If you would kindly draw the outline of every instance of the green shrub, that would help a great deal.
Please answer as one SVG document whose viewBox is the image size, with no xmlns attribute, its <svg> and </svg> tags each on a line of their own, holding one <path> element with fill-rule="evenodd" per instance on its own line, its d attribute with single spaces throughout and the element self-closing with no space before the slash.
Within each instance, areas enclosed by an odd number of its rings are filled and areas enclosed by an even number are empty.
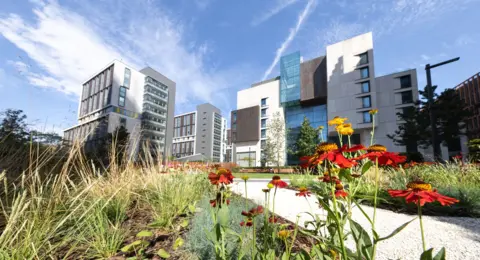
<svg viewBox="0 0 480 260">
<path fill-rule="evenodd" d="M 406 163 L 407 162 L 416 162 L 418 163 L 423 162 L 425 161 L 422 153 L 418 152 L 404 152 L 406 153 L 401 153 L 399 154 L 407 157 Z"/>
<path fill-rule="evenodd" d="M 470 159 L 474 162 L 480 162 L 480 139 L 473 139 L 469 141 L 468 146 Z"/>
</svg>

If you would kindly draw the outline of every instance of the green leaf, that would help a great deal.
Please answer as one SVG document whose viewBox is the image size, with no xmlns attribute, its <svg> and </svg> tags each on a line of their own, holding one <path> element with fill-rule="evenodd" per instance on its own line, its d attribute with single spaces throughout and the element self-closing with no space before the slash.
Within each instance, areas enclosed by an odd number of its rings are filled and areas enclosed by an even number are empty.
<svg viewBox="0 0 480 260">
<path fill-rule="evenodd" d="M 311 258 L 308 252 L 303 249 L 295 255 L 295 259 L 302 260 L 310 260 Z"/>
<path fill-rule="evenodd" d="M 289 260 L 289 258 L 287 254 L 287 252 L 284 252 L 281 258 L 281 260 Z"/>
<path fill-rule="evenodd" d="M 367 161 L 367 162 L 363 164 L 361 171 L 362 175 L 366 173 L 364 172 L 367 172 L 373 164 L 372 161 Z"/>
<path fill-rule="evenodd" d="M 222 207 L 218 212 L 218 221 L 221 226 L 228 226 L 229 218 L 229 212 L 228 207 Z"/>
<path fill-rule="evenodd" d="M 196 208 L 195 205 L 191 204 L 188 205 L 188 211 L 189 209 L 190 213 L 195 213 L 196 212 Z"/>
<path fill-rule="evenodd" d="M 346 180 L 351 181 L 354 179 L 351 176 L 351 169 L 347 168 L 343 169 L 341 169 L 339 173 L 339 177 L 342 179 L 348 179 Z"/>
<path fill-rule="evenodd" d="M 185 219 L 180 223 L 180 225 L 181 227 L 186 228 L 188 226 L 189 222 L 189 220 Z"/>
<path fill-rule="evenodd" d="M 150 244 L 148 241 L 138 240 L 135 241 L 121 248 L 121 251 L 127 253 L 132 252 L 139 249 L 146 247 Z"/>
<path fill-rule="evenodd" d="M 161 257 L 166 259 L 170 257 L 171 256 L 168 252 L 163 249 L 159 249 L 157 252 L 157 254 Z"/>
<path fill-rule="evenodd" d="M 121 251 L 125 253 L 128 253 L 133 251 L 133 247 L 132 244 L 129 244 L 121 248 Z"/>
<path fill-rule="evenodd" d="M 423 252 L 420 257 L 420 260 L 432 260 L 433 258 L 432 256 L 433 248 L 432 248 L 428 249 L 429 250 Z"/>
<path fill-rule="evenodd" d="M 405 223 L 396 229 L 389 235 L 385 237 L 381 238 L 380 238 L 375 242 L 380 242 L 380 241 L 388 239 L 399 233 L 401 231 L 409 224 L 415 220 L 416 218 L 413 219 Z"/>
<path fill-rule="evenodd" d="M 137 233 L 136 237 L 140 238 L 145 237 L 149 237 L 153 236 L 153 233 L 152 232 L 147 230 L 142 230 L 144 231 L 139 231 L 141 232 Z"/>
<path fill-rule="evenodd" d="M 435 256 L 434 258 L 433 256 L 433 260 L 445 260 L 446 258 L 446 251 L 444 247 L 442 247 L 442 248 Z"/>
<path fill-rule="evenodd" d="M 370 217 L 369 216 L 363 209 L 357 200 L 353 199 L 355 200 L 352 200 L 360 210 L 370 223 L 373 224 L 373 223 Z"/>
<path fill-rule="evenodd" d="M 364 230 L 362 226 L 353 220 L 349 218 L 350 224 L 350 225 L 353 237 L 357 245 L 357 254 L 363 253 L 363 256 L 367 258 L 368 259 L 370 259 L 373 253 L 373 244 L 371 239 L 367 232 Z"/>
<path fill-rule="evenodd" d="M 176 250 L 180 247 L 183 246 L 184 242 L 184 240 L 180 237 L 176 239 L 173 246 L 173 249 Z"/>
</svg>

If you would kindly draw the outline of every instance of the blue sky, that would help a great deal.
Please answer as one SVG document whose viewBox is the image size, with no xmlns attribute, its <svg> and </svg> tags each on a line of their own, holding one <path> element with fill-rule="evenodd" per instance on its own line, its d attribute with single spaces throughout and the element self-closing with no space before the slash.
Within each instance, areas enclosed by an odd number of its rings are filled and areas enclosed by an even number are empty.
<svg viewBox="0 0 480 260">
<path fill-rule="evenodd" d="M 324 54 L 326 45 L 369 31 L 373 31 L 374 39 L 375 71 L 377 76 L 412 68 L 417 68 L 420 87 L 425 85 L 424 65 L 459 56 L 460 61 L 434 70 L 432 76 L 440 90 L 454 86 L 480 70 L 480 0 L 365 0 L 359 1 L 337 0 L 244 0 L 240 1 L 218 0 L 71 0 L 54 1 L 33 0 L 3 0 L 0 12 L 0 111 L 10 107 L 25 110 L 32 127 L 60 132 L 75 123 L 81 82 L 114 59 L 120 59 L 138 69 L 149 65 L 177 82 L 176 114 L 194 110 L 197 104 L 209 102 L 221 108 L 225 115 L 236 106 L 236 92 L 258 81 L 278 75 L 278 59 L 283 55 L 299 50 L 305 60 Z"/>
</svg>

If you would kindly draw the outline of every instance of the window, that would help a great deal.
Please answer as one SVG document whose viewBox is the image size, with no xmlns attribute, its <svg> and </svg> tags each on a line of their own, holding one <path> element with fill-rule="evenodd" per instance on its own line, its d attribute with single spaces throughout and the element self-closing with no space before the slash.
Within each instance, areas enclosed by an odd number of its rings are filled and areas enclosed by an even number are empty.
<svg viewBox="0 0 480 260">
<path fill-rule="evenodd" d="M 266 117 L 267 115 L 267 108 L 263 108 L 262 110 L 261 108 L 261 117 Z"/>
<path fill-rule="evenodd" d="M 236 130 L 236 123 L 233 123 L 232 125 L 232 129 L 235 130 Z"/>
<path fill-rule="evenodd" d="M 111 72 L 109 68 L 106 72 L 106 85 L 107 87 L 110 86 L 111 82 Z"/>
<path fill-rule="evenodd" d="M 130 69 L 126 68 L 125 67 L 124 76 L 124 81 L 123 86 L 127 88 L 129 88 L 130 87 L 131 73 Z"/>
<path fill-rule="evenodd" d="M 233 119 L 232 117 L 232 121 L 236 121 L 237 117 L 237 116 L 236 112 L 233 112 L 232 115 Z"/>
<path fill-rule="evenodd" d="M 408 88 L 412 86 L 411 83 L 411 76 L 409 75 L 404 76 L 400 77 L 400 80 L 401 88 Z"/>
<path fill-rule="evenodd" d="M 261 140 L 261 149 L 264 149 L 266 145 L 266 140 Z"/>
<path fill-rule="evenodd" d="M 369 81 L 364 81 L 366 82 L 362 82 L 361 85 L 361 91 L 362 93 L 366 93 L 370 92 L 370 86 Z"/>
<path fill-rule="evenodd" d="M 267 119 L 261 119 L 261 128 L 266 128 Z"/>
<path fill-rule="evenodd" d="M 410 106 L 411 107 L 406 107 L 402 108 L 402 114 L 405 115 L 409 115 L 414 112 L 414 107 Z"/>
<path fill-rule="evenodd" d="M 362 106 L 363 108 L 367 108 L 371 107 L 371 97 L 369 96 L 364 96 L 366 97 L 362 97 Z"/>
<path fill-rule="evenodd" d="M 401 94 L 402 104 L 411 103 L 413 102 L 413 98 L 412 91 L 407 91 L 399 93 Z"/>
<path fill-rule="evenodd" d="M 362 79 L 370 77 L 369 76 L 369 68 L 367 67 L 360 69 L 361 77 Z"/>
<path fill-rule="evenodd" d="M 364 111 L 363 114 L 363 123 L 370 123 L 372 122 L 372 118 L 370 113 L 368 112 L 370 111 Z"/>
<path fill-rule="evenodd" d="M 261 138 L 266 138 L 266 129 L 262 129 L 261 132 Z"/>
<path fill-rule="evenodd" d="M 368 52 L 366 52 L 359 55 L 360 58 L 359 65 L 363 65 L 368 63 Z"/>
<path fill-rule="evenodd" d="M 119 106 L 124 107 L 125 105 L 126 88 L 122 86 L 121 86 L 119 90 Z"/>
<path fill-rule="evenodd" d="M 267 105 L 267 98 L 262 98 L 261 101 L 261 106 L 264 107 Z"/>
<path fill-rule="evenodd" d="M 127 124 L 127 119 L 122 117 L 120 119 L 120 127 L 122 127 L 126 128 Z"/>
</svg>

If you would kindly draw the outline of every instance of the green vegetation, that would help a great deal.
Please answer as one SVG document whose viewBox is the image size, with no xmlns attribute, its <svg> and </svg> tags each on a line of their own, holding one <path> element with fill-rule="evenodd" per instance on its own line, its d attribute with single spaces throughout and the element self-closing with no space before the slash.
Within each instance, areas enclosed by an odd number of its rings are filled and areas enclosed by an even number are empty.
<svg viewBox="0 0 480 260">
<path fill-rule="evenodd" d="M 315 152 L 316 146 L 319 142 L 318 131 L 310 125 L 309 119 L 305 115 L 295 144 L 293 148 L 290 152 L 298 157 L 307 156 L 311 155 Z"/>
</svg>

